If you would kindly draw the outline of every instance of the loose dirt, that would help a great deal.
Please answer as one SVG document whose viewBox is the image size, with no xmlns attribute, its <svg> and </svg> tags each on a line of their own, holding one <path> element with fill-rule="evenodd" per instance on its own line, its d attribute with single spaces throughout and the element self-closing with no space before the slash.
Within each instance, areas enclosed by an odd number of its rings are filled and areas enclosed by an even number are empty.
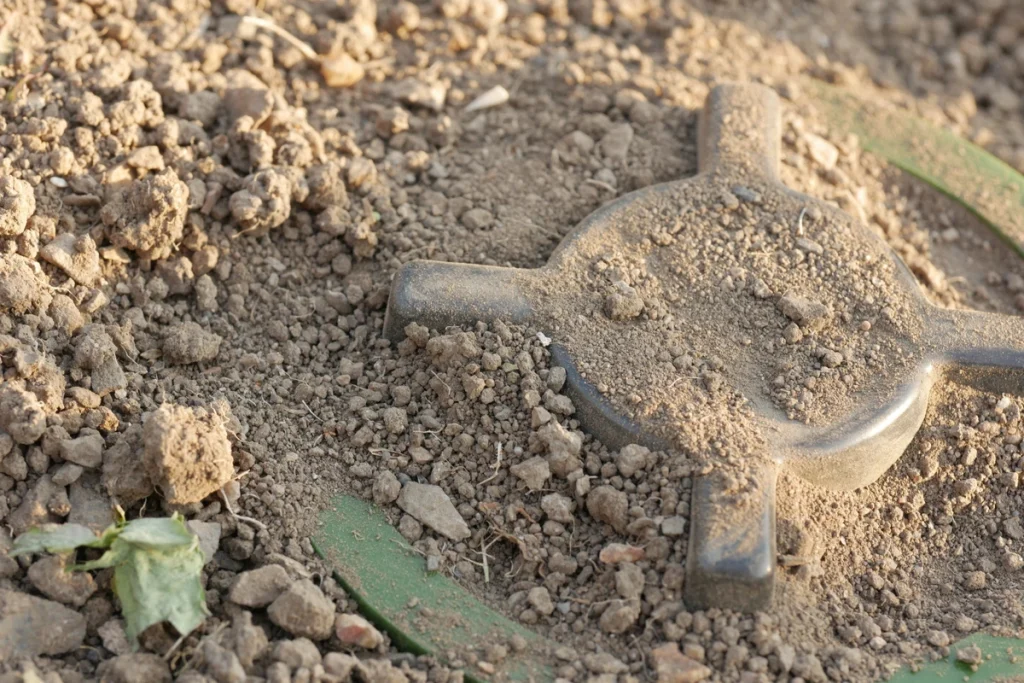
<svg viewBox="0 0 1024 683">
<path fill-rule="evenodd" d="M 608 449 L 581 431 L 559 370 L 535 331 L 497 323 L 456 330 L 413 329 L 397 346 L 380 338 L 390 279 L 401 264 L 419 258 L 538 268 L 581 218 L 623 193 L 697 172 L 696 115 L 712 84 L 731 79 L 762 81 L 783 95 L 781 178 L 788 186 L 836 206 L 799 218 L 803 205 L 755 205 L 736 193 L 699 202 L 716 232 L 646 246 L 671 258 L 680 278 L 651 277 L 611 245 L 600 269 L 584 270 L 587 317 L 564 330 L 584 345 L 591 320 L 651 327 L 651 333 L 594 350 L 592 373 L 629 412 L 674 415 L 715 406 L 741 446 L 747 433 L 739 394 L 795 420 L 822 423 L 853 394 L 882 381 L 908 328 L 877 251 L 857 251 L 834 230 L 849 213 L 895 249 L 935 304 L 1015 313 L 1024 306 L 1024 266 L 966 212 L 861 152 L 856 140 L 833 135 L 800 90 L 801 77 L 821 78 L 925 116 L 1024 168 L 1019 10 L 1010 2 L 948 8 L 941 2 L 730 5 L 676 2 L 445 0 L 438 2 L 174 2 L 0 0 L 0 520 L 14 535 L 42 523 L 72 521 L 103 529 L 119 503 L 129 518 L 182 511 L 213 554 L 203 573 L 211 618 L 186 639 L 161 626 L 145 633 L 138 653 L 130 653 L 107 574 L 64 583 L 52 558 L 8 558 L 9 535 L 0 533 L 0 632 L 39 635 L 2 641 L 0 675 L 49 681 L 264 680 L 456 681 L 502 660 L 518 643 L 493 643 L 440 662 L 402 654 L 354 617 L 356 607 L 312 551 L 317 512 L 342 491 L 377 500 L 426 563 L 551 640 L 556 674 L 565 680 L 653 680 L 686 671 L 695 680 L 878 680 L 899 665 L 944 656 L 957 638 L 979 630 L 1016 633 L 1024 623 L 1017 596 L 1023 579 L 1020 398 L 943 385 L 936 393 L 923 429 L 894 468 L 872 487 L 848 493 L 822 492 L 786 475 L 779 483 L 779 593 L 771 613 L 689 612 L 681 605 L 692 477 L 704 464 L 686 450 Z M 450 503 L 436 509 L 458 541 L 439 536 L 396 504 L 408 482 L 441 488 Z M 464 105 L 498 84 L 511 93 L 507 104 L 466 114 Z M 630 401 L 639 378 L 666 391 L 651 403 Z M 661 217 L 694 198 L 664 196 L 648 208 Z M 733 358 L 775 368 L 763 377 Z M 489 582 L 477 562 L 489 547 Z M 755 277 L 776 297 L 759 299 Z"/>
</svg>

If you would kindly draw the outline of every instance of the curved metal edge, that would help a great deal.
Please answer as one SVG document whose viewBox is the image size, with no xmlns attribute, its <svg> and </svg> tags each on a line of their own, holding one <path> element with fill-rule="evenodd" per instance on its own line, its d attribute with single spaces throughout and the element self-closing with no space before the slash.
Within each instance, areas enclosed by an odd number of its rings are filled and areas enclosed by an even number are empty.
<svg viewBox="0 0 1024 683">
<path fill-rule="evenodd" d="M 567 349 L 556 343 L 549 346 L 552 362 L 566 370 L 566 382 L 564 393 L 572 400 L 576 410 L 576 416 L 585 430 L 599 440 L 610 449 L 616 450 L 631 444 L 639 444 L 655 450 L 665 450 L 668 446 L 667 442 L 641 428 L 638 424 L 616 412 L 610 401 L 591 383 L 581 376 Z"/>
<path fill-rule="evenodd" d="M 690 609 L 726 608 L 747 611 L 763 610 L 770 606 L 774 591 L 774 577 L 776 561 L 775 492 L 778 464 L 773 461 L 763 461 L 759 472 L 750 477 L 759 487 L 740 502 L 723 495 L 729 486 L 722 479 L 724 472 L 716 470 L 695 480 L 690 506 L 691 520 L 684 600 Z M 553 363 L 566 369 L 566 394 L 573 400 L 581 426 L 608 448 L 618 449 L 635 442 L 658 451 L 671 448 L 665 440 L 644 430 L 636 423 L 616 412 L 611 402 L 580 374 L 567 350 L 559 344 L 552 344 L 549 349 Z"/>
<path fill-rule="evenodd" d="M 931 389 L 934 384 L 940 365 L 935 359 L 923 361 L 915 380 L 901 386 L 877 407 L 855 416 L 848 426 L 838 430 L 831 427 L 813 429 L 811 436 L 802 436 L 787 444 L 785 429 L 776 442 L 782 453 L 787 468 L 813 484 L 836 490 L 852 490 L 870 485 L 897 461 L 912 441 L 924 420 L 927 411 Z M 800 434 L 806 434 L 807 427 L 796 426 Z"/>
<path fill-rule="evenodd" d="M 683 600 L 690 610 L 702 610 L 714 607 L 750 612 L 768 609 L 774 596 L 776 557 L 776 511 L 775 498 L 778 463 L 764 459 L 746 479 L 756 483 L 757 487 L 740 498 L 725 494 L 729 487 L 728 473 L 717 469 L 695 480 L 690 509 L 690 532 Z"/>
</svg>

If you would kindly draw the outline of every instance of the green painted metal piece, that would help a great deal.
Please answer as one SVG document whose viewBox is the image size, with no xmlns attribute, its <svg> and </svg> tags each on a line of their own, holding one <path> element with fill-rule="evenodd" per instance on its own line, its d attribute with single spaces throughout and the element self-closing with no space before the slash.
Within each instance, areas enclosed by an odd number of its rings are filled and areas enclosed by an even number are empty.
<svg viewBox="0 0 1024 683">
<path fill-rule="evenodd" d="M 951 646 L 949 656 L 916 668 L 903 668 L 890 679 L 888 683 L 962 683 L 966 681 L 977 683 L 1020 681 L 1024 680 L 1024 640 L 1013 638 L 997 637 L 980 633 L 964 639 Z M 957 652 L 971 646 L 978 646 L 982 653 L 982 661 L 976 668 L 957 660 Z"/>
<path fill-rule="evenodd" d="M 454 581 L 438 573 L 428 573 L 424 558 L 413 550 L 391 524 L 380 509 L 355 497 L 344 495 L 334 499 L 330 508 L 320 514 L 321 530 L 313 539 L 314 548 L 332 567 L 338 580 L 359 605 L 364 615 L 389 634 L 400 649 L 417 654 L 431 654 L 446 662 L 462 658 L 474 651 L 482 660 L 483 648 L 492 643 L 507 644 L 514 634 L 523 637 L 529 645 L 519 654 L 509 647 L 509 655 L 492 674 L 478 670 L 472 672 L 477 680 L 546 681 L 555 679 L 548 661 L 549 642 L 491 609 Z"/>
<path fill-rule="evenodd" d="M 884 105 L 862 99 L 846 91 L 815 80 L 806 80 L 806 90 L 833 128 L 857 135 L 863 148 L 883 158 L 893 165 L 918 178 L 957 201 L 977 216 L 1019 255 L 1024 256 L 1024 175 L 981 148 L 920 118 Z"/>
</svg>

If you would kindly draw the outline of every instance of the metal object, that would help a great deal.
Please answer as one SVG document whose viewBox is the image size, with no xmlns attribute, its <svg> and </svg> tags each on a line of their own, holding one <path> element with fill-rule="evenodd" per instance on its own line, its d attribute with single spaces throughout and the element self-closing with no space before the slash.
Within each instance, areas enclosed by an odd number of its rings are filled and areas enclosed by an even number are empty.
<svg viewBox="0 0 1024 683">
<path fill-rule="evenodd" d="M 412 549 L 389 521 L 386 513 L 372 504 L 352 496 L 342 495 L 332 500 L 330 507 L 321 513 L 319 527 L 312 540 L 315 550 L 335 569 L 335 575 L 366 617 L 388 632 L 394 645 L 404 652 L 432 655 L 443 660 L 463 658 L 470 653 L 480 656 L 490 643 L 506 643 L 515 637 L 528 645 L 521 650 L 513 650 L 500 662 L 492 662 L 494 672 L 469 668 L 464 679 L 470 683 L 485 681 L 555 681 L 551 651 L 558 645 L 494 611 L 448 576 L 450 567 L 434 573 L 424 571 L 424 558 Z"/>
<path fill-rule="evenodd" d="M 768 457 L 758 457 L 756 500 L 730 512 L 727 524 L 720 523 L 724 476 L 717 469 L 694 481 L 684 601 L 692 609 L 718 607 L 751 610 L 766 608 L 772 600 L 775 565 L 775 480 L 782 467 L 819 486 L 846 491 L 871 484 L 903 453 L 923 421 L 932 384 L 941 376 L 997 391 L 1020 392 L 1024 386 L 1024 320 L 1009 316 L 939 309 L 926 302 L 911 274 L 880 239 L 852 217 L 824 203 L 789 190 L 778 179 L 780 121 L 778 97 L 769 88 L 747 84 L 718 86 L 710 93 L 700 123 L 699 173 L 692 178 L 646 188 L 605 205 L 586 218 L 555 250 L 544 268 L 527 270 L 422 261 L 403 266 L 394 281 L 385 324 L 386 336 L 399 341 L 408 322 L 416 321 L 436 329 L 493 320 L 544 325 L 545 302 L 528 283 L 544 281 L 560 269 L 575 266 L 592 242 L 613 233 L 620 248 L 629 250 L 643 238 L 628 218 L 651 193 L 715 186 L 727 189 L 739 184 L 771 199 L 777 211 L 796 212 L 814 205 L 839 226 L 866 241 L 872 241 L 895 262 L 898 282 L 913 302 L 911 315 L 923 330 L 917 341 L 907 340 L 909 355 L 921 361 L 902 372 L 893 388 L 863 396 L 859 406 L 819 427 L 789 421 L 776 410 L 754 406 L 761 418 L 772 425 Z M 549 330 L 553 361 L 567 369 L 567 391 L 576 405 L 581 424 L 611 449 L 635 442 L 663 449 L 667 444 L 650 431 L 619 414 L 607 399 L 580 375 L 570 352 L 558 343 L 557 335 Z M 671 272 L 658 272 L 660 278 L 672 277 Z"/>
</svg>

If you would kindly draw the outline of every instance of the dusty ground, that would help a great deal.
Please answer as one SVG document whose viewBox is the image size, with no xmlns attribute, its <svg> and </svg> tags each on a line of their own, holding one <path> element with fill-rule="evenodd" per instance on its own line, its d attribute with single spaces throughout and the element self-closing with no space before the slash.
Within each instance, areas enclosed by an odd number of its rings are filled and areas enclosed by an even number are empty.
<svg viewBox="0 0 1024 683">
<path fill-rule="evenodd" d="M 78 3 L 0 2 L 0 493 L 1 546 L 34 524 L 72 520 L 102 529 L 116 503 L 131 517 L 181 510 L 214 552 L 204 574 L 212 617 L 188 639 L 161 627 L 146 633 L 141 654 L 129 654 L 106 573 L 71 580 L 54 559 L 0 557 L 0 670 L 5 680 L 258 680 L 454 680 L 504 656 L 493 647 L 451 665 L 403 656 L 352 618 L 355 607 L 311 551 L 316 509 L 340 491 L 375 499 L 428 560 L 500 609 L 561 643 L 555 670 L 564 680 L 655 680 L 674 642 L 693 680 L 877 680 L 899 665 L 940 656 L 956 639 L 979 630 L 1017 632 L 1024 623 L 1020 472 L 1022 468 L 1020 399 L 945 385 L 936 391 L 923 429 L 900 462 L 875 485 L 852 493 L 824 493 L 786 475 L 779 486 L 781 568 L 775 609 L 770 614 L 690 613 L 680 605 L 691 483 L 701 452 L 610 451 L 579 431 L 560 376 L 534 331 L 498 324 L 455 331 L 412 329 L 410 339 L 395 346 L 380 338 L 390 279 L 401 263 L 420 258 L 538 267 L 575 223 L 615 195 L 696 172 L 696 115 L 711 85 L 725 79 L 755 79 L 783 94 L 783 181 L 848 212 L 884 238 L 911 267 L 927 297 L 939 305 L 1015 313 L 1024 306 L 1024 267 L 962 209 L 914 183 L 827 129 L 801 91 L 800 78 L 821 78 L 903 106 L 975 141 L 1023 171 L 1024 11 L 1012 2 L 735 3 L 443 0 L 434 4 L 97 0 Z M 411 484 L 441 486 L 455 507 L 428 529 Z M 798 417 L 807 411 L 808 377 L 785 376 L 774 399 Z M 508 103 L 468 114 L 464 106 L 497 84 L 511 93 Z M 599 555 L 611 542 L 643 547 L 643 558 L 611 565 Z M 484 545 L 492 549 L 490 583 L 475 563 Z M 36 638 L 4 638 L 40 623 L 52 625 Z M 309 48 L 280 37 L 253 17 L 290 32 Z"/>
</svg>

